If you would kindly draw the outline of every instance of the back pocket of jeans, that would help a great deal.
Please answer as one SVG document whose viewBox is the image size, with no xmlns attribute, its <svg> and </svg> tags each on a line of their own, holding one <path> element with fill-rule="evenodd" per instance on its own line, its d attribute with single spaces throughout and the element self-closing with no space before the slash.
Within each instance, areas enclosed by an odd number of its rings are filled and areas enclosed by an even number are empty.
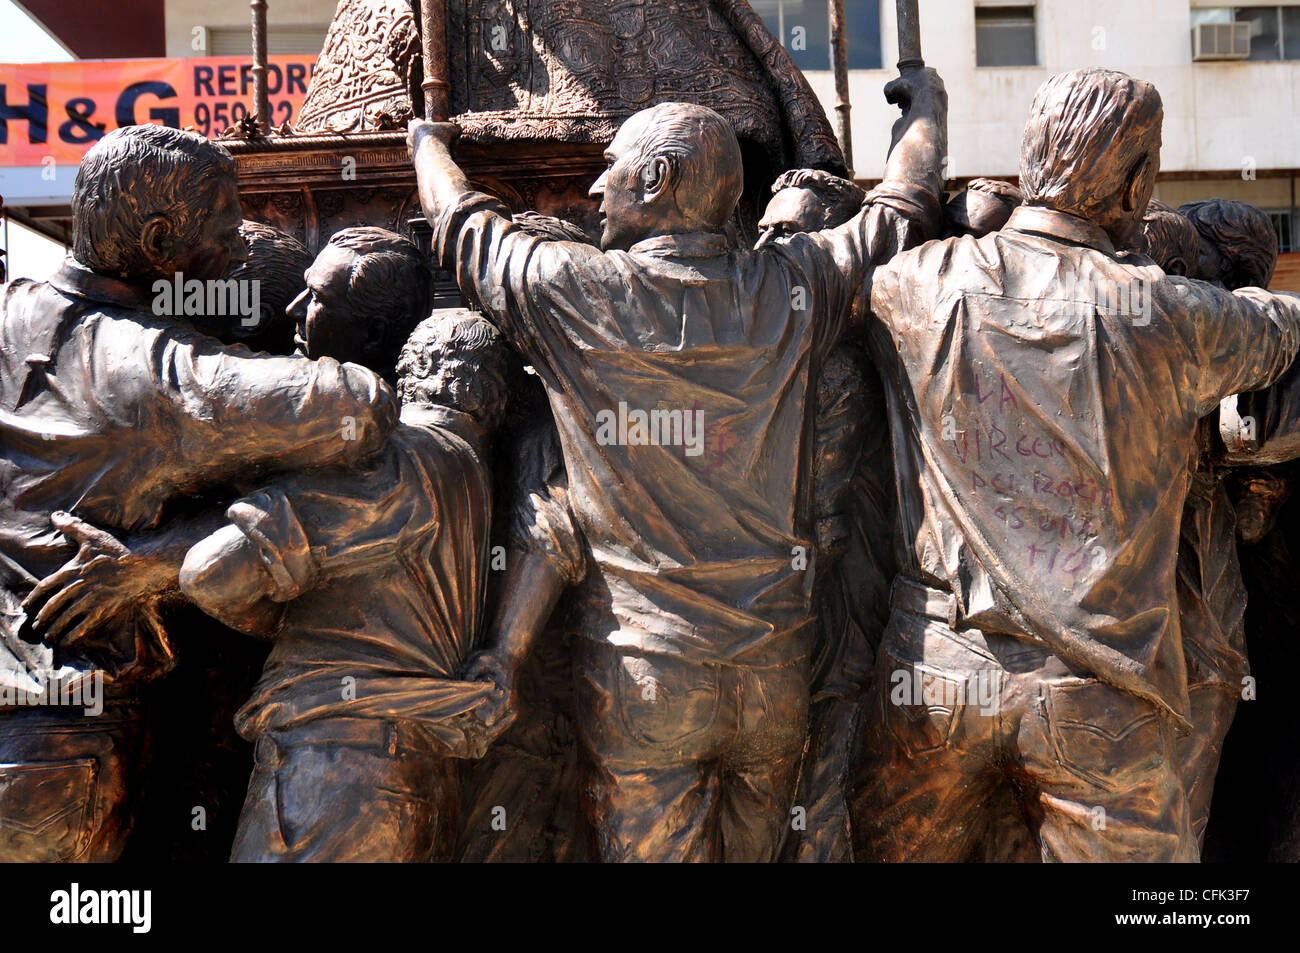
<svg viewBox="0 0 1300 953">
<path fill-rule="evenodd" d="M 959 693 L 962 682 L 929 669 L 919 664 L 901 660 L 886 652 L 882 652 L 882 664 L 886 665 L 887 683 L 881 697 L 882 715 L 896 740 L 911 757 L 919 756 L 945 749 L 950 745 L 957 714 L 957 701 L 962 697 Z"/>
<path fill-rule="evenodd" d="M 0 860 L 7 862 L 57 862 L 75 859 L 86 847 L 91 835 L 97 768 L 95 758 L 60 761 L 0 764 Z"/>
<path fill-rule="evenodd" d="M 1127 776 L 1157 766 L 1165 756 L 1159 715 L 1151 704 L 1097 680 L 1089 679 L 1076 682 L 1050 683 L 1044 686 L 1044 698 L 1051 742 L 1058 761 L 1071 772 L 1108 791 L 1118 791 L 1129 787 L 1135 779 Z"/>
<path fill-rule="evenodd" d="M 681 745 L 712 727 L 717 718 L 721 702 L 719 673 L 715 667 L 687 662 L 669 657 L 642 658 L 627 656 L 614 661 L 618 702 L 625 727 L 640 743 L 659 747 Z"/>
</svg>

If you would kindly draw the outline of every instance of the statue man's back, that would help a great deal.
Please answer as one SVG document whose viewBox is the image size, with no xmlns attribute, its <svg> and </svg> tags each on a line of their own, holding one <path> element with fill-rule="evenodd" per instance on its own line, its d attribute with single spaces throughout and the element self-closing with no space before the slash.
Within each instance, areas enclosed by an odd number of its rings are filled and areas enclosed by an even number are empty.
<svg viewBox="0 0 1300 953">
<path fill-rule="evenodd" d="M 841 227 L 754 252 L 731 249 L 722 231 L 740 196 L 740 149 L 726 120 L 702 107 L 666 103 L 626 122 L 607 152 L 610 168 L 591 189 L 602 200 L 604 253 L 589 247 L 532 238 L 514 225 L 495 201 L 471 191 L 428 127 L 413 126 L 416 167 L 439 255 L 537 369 L 552 403 L 568 469 L 574 517 L 591 551 L 591 571 L 579 590 L 584 646 L 579 685 L 579 728 L 590 762 L 588 810 L 607 859 L 772 859 L 784 830 L 803 743 L 807 710 L 813 559 L 810 390 L 817 369 L 875 265 L 935 229 L 944 101 L 938 80 L 929 72 L 919 78 L 910 145 L 896 150 L 892 175 L 859 217 Z"/>
</svg>

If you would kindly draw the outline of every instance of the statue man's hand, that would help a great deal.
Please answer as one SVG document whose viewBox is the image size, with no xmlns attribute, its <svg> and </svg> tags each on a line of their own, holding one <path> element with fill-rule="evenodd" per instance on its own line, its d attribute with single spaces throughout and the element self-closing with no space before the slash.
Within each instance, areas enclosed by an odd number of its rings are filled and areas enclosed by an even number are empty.
<svg viewBox="0 0 1300 953">
<path fill-rule="evenodd" d="M 888 103 L 898 105 L 907 117 L 915 104 L 926 103 L 942 103 L 946 106 L 947 98 L 946 89 L 940 76 L 934 69 L 926 67 L 907 71 L 887 84 L 883 90 Z"/>
<path fill-rule="evenodd" d="M 412 119 L 408 125 L 408 135 L 407 139 L 408 151 L 412 159 L 417 155 L 424 141 L 431 138 L 442 143 L 445 148 L 449 151 L 452 144 L 460 134 L 460 128 L 456 123 L 444 122 L 440 123 L 422 119 Z"/>
<path fill-rule="evenodd" d="M 937 194 L 942 190 L 943 180 L 948 177 L 946 157 L 948 100 L 943 81 L 932 68 L 908 69 L 885 87 L 886 100 L 899 106 L 903 114 L 895 123 L 891 131 L 890 155 L 886 165 L 886 180 L 903 180 Z"/>
<path fill-rule="evenodd" d="M 157 588 L 148 558 L 138 556 L 112 535 L 65 512 L 55 512 L 50 519 L 56 528 L 79 546 L 77 554 L 57 571 L 39 582 L 22 604 L 27 617 L 23 626 L 30 634 L 51 645 L 67 647 L 83 639 L 103 623 L 128 610 Z"/>
<path fill-rule="evenodd" d="M 511 667 L 494 653 L 486 651 L 476 654 L 469 662 L 462 677 L 467 681 L 484 681 L 492 683 L 497 689 L 496 695 L 474 709 L 474 716 L 482 722 L 489 736 L 489 742 L 502 734 L 513 722 L 517 715 L 514 679 L 514 673 Z"/>
</svg>

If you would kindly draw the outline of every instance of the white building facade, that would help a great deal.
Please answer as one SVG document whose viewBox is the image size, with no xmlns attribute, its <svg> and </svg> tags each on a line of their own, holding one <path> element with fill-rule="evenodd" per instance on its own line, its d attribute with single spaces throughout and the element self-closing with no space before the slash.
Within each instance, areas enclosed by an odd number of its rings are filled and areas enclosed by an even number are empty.
<svg viewBox="0 0 1300 953">
<path fill-rule="evenodd" d="M 1295 210 L 1295 178 L 1300 157 L 1300 2 L 1229 8 L 1210 0 L 949 0 L 920 0 L 922 46 L 926 62 L 941 72 L 949 94 L 949 179 L 982 176 L 1016 178 L 1023 125 L 1036 89 L 1048 76 L 1087 66 L 1112 67 L 1155 83 L 1164 100 L 1165 118 L 1158 197 L 1172 205 L 1213 196 L 1246 200 L 1270 212 L 1278 226 L 1284 253 L 1300 246 Z M 880 178 L 896 109 L 885 102 L 880 89 L 893 77 L 897 53 L 895 5 L 887 0 L 844 0 L 850 36 L 871 37 L 880 47 L 878 54 L 850 42 L 850 89 L 855 176 L 866 181 Z M 750 0 L 774 31 L 784 28 L 782 37 L 832 116 L 835 97 L 824 38 L 826 27 L 806 27 L 828 20 L 826 0 Z M 1194 49 L 1194 26 L 1220 24 L 1219 31 L 1201 30 L 1201 50 Z"/>
</svg>

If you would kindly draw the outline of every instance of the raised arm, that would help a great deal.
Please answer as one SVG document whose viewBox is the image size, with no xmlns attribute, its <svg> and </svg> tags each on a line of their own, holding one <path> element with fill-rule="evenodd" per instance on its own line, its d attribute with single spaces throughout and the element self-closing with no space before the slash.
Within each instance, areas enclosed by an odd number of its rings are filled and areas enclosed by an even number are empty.
<svg viewBox="0 0 1300 953">
<path fill-rule="evenodd" d="M 528 323 L 515 320 L 519 307 L 511 307 L 516 284 L 522 284 L 522 272 L 537 240 L 526 235 L 515 226 L 509 211 L 499 200 L 474 191 L 450 152 L 450 144 L 460 132 L 454 124 L 412 120 L 408 132 L 408 143 L 417 178 L 418 192 L 426 218 L 433 230 L 433 253 L 435 260 L 454 274 L 461 292 L 480 306 L 515 346 L 533 358 Z"/>
<path fill-rule="evenodd" d="M 828 348 L 838 339 L 846 319 L 857 328 L 865 322 L 876 269 L 899 253 L 938 235 L 941 225 L 941 197 L 944 159 L 947 147 L 947 96 L 941 79 L 933 69 L 920 69 L 899 77 L 885 87 L 886 100 L 898 104 L 904 115 L 896 122 L 884 180 L 868 194 L 860 214 L 836 228 L 793 236 L 787 247 L 795 254 L 803 254 L 809 274 L 826 278 L 827 306 L 818 328 L 818 348 Z"/>
<path fill-rule="evenodd" d="M 904 113 L 893 127 L 890 153 L 887 160 L 882 185 L 911 192 L 925 202 L 932 198 L 937 207 L 941 200 L 947 151 L 947 93 L 941 78 L 932 68 L 907 72 L 884 87 L 887 102 L 898 104 Z"/>
<path fill-rule="evenodd" d="M 571 337 L 606 336 L 619 333 L 610 319 L 613 300 L 621 300 L 625 292 L 624 278 L 596 248 L 583 243 L 549 240 L 530 233 L 513 220 L 510 210 L 497 199 L 473 190 L 447 147 L 457 127 L 418 120 L 411 123 L 408 138 L 422 206 L 432 227 L 435 260 L 454 274 L 462 294 L 476 302 L 516 349 L 545 376 L 552 368 L 571 366 L 579 349 Z"/>
<path fill-rule="evenodd" d="M 426 218 L 432 226 L 449 210 L 455 207 L 463 197 L 473 192 L 468 180 L 451 155 L 450 145 L 460 134 L 459 127 L 453 123 L 437 123 L 421 120 L 412 120 L 408 129 L 408 146 L 416 172 L 419 197 Z"/>
</svg>

